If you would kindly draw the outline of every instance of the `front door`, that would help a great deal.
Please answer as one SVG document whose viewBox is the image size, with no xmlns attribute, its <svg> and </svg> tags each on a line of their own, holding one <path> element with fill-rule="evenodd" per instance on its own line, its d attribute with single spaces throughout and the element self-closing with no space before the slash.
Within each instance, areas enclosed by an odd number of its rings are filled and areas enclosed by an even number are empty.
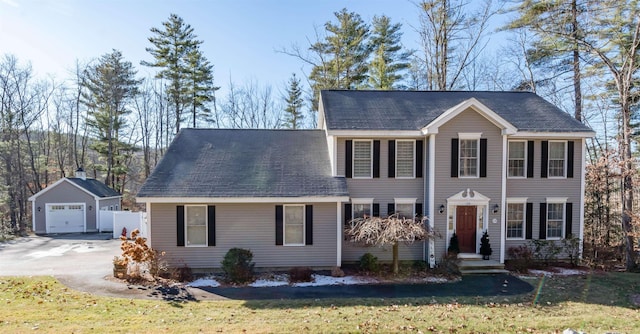
<svg viewBox="0 0 640 334">
<path fill-rule="evenodd" d="M 460 251 L 462 253 L 476 253 L 476 206 L 457 206 L 456 213 L 456 233 L 458 238 Z"/>
</svg>

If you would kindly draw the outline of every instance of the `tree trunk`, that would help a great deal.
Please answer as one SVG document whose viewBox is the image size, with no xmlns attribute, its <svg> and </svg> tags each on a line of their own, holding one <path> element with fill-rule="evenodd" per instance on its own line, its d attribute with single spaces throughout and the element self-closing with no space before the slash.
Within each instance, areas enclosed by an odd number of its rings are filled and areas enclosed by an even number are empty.
<svg viewBox="0 0 640 334">
<path fill-rule="evenodd" d="M 395 242 L 392 247 L 392 255 L 393 253 L 392 266 L 393 274 L 396 275 L 399 273 L 399 243 Z"/>
</svg>

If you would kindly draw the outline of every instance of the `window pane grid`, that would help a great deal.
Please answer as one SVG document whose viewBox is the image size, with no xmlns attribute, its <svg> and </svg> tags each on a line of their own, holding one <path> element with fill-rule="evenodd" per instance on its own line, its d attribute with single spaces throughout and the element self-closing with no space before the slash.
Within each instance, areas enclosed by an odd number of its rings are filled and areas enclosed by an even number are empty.
<svg viewBox="0 0 640 334">
<path fill-rule="evenodd" d="M 371 204 L 353 204 L 352 206 L 353 210 L 353 214 L 352 218 L 362 218 L 371 217 L 372 213 L 371 212 Z"/>
<path fill-rule="evenodd" d="M 396 141 L 396 177 L 414 177 L 414 141 Z"/>
<path fill-rule="evenodd" d="M 523 177 L 525 173 L 525 142 L 509 142 L 509 147 L 508 152 L 509 156 L 508 163 L 508 177 Z"/>
<path fill-rule="evenodd" d="M 477 176 L 478 150 L 478 140 L 460 140 L 460 163 L 459 176 Z"/>
<path fill-rule="evenodd" d="M 296 206 L 284 206 L 284 245 L 300 245 L 304 244 L 304 206 L 294 205 Z"/>
<path fill-rule="evenodd" d="M 202 246 L 206 245 L 207 228 L 206 223 L 207 223 L 206 212 L 207 206 L 187 206 L 185 209 L 185 213 L 186 217 L 185 221 L 186 225 L 187 245 L 196 246 Z"/>
<path fill-rule="evenodd" d="M 354 141 L 353 146 L 353 177 L 371 177 L 371 160 L 372 162 L 371 141 Z"/>
<path fill-rule="evenodd" d="M 565 142 L 549 142 L 549 150 L 548 173 L 550 177 L 564 177 L 565 163 Z"/>
<path fill-rule="evenodd" d="M 414 205 L 412 204 L 395 204 L 395 213 L 397 213 L 399 218 L 413 218 L 414 216 Z"/>
<path fill-rule="evenodd" d="M 507 238 L 523 238 L 524 226 L 524 203 L 509 203 L 507 207 Z"/>
<path fill-rule="evenodd" d="M 564 209 L 563 211 L 564 204 L 560 203 L 548 203 L 547 226 L 547 238 L 562 238 L 563 227 L 564 219 Z"/>
</svg>

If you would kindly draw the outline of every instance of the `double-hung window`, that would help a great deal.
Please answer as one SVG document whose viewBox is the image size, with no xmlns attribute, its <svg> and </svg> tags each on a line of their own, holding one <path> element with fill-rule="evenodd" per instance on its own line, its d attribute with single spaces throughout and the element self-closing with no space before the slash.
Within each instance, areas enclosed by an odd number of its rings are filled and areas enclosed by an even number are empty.
<svg viewBox="0 0 640 334">
<path fill-rule="evenodd" d="M 460 164 L 459 177 L 478 177 L 478 140 L 472 139 L 461 139 L 460 142 Z"/>
<path fill-rule="evenodd" d="M 565 173 L 566 167 L 566 141 L 549 141 L 548 166 L 548 176 L 551 177 L 563 178 L 567 175 Z"/>
<path fill-rule="evenodd" d="M 561 239 L 564 237 L 563 232 L 563 228 L 565 225 L 565 204 L 556 202 L 557 203 L 547 203 L 547 229 L 546 233 L 547 239 Z"/>
<path fill-rule="evenodd" d="M 526 141 L 509 141 L 508 146 L 508 177 L 516 178 L 521 177 L 525 177 L 525 168 L 526 146 Z"/>
<path fill-rule="evenodd" d="M 415 208 L 416 198 L 395 198 L 395 212 L 399 216 L 397 217 L 410 219 L 415 217 Z"/>
<path fill-rule="evenodd" d="M 373 142 L 370 140 L 353 140 L 353 178 L 372 178 L 372 148 Z"/>
<path fill-rule="evenodd" d="M 284 205 L 284 245 L 297 246 L 305 245 L 305 205 Z"/>
<path fill-rule="evenodd" d="M 207 205 L 187 205 L 185 208 L 185 218 L 186 240 L 186 246 L 207 246 Z"/>
<path fill-rule="evenodd" d="M 526 220 L 525 222 L 526 206 L 526 199 L 507 199 L 507 203 L 506 234 L 507 239 L 520 240 L 525 239 L 525 228 Z"/>
<path fill-rule="evenodd" d="M 362 199 L 363 200 L 356 199 L 352 199 L 352 219 L 361 218 L 367 218 L 372 216 L 372 200 Z"/>
<path fill-rule="evenodd" d="M 415 178 L 415 159 L 414 155 L 415 149 L 415 140 L 396 140 L 396 178 Z"/>
</svg>

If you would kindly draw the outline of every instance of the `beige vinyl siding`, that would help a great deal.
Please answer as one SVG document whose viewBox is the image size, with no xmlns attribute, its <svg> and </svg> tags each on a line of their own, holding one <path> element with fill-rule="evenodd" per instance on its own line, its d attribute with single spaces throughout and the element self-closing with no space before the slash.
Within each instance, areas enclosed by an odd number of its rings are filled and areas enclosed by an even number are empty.
<svg viewBox="0 0 640 334">
<path fill-rule="evenodd" d="M 58 203 L 85 203 L 86 227 L 87 232 L 91 232 L 96 231 L 96 210 L 94 197 L 74 185 L 70 184 L 71 181 L 63 181 L 55 186 L 55 187 L 37 197 L 34 205 L 35 209 L 33 214 L 35 215 L 35 233 L 46 233 L 46 224 L 45 220 L 46 214 L 46 204 L 49 203 L 53 204 Z M 41 207 L 41 211 L 38 211 L 37 207 Z M 93 206 L 91 210 L 89 210 L 89 206 Z"/>
<path fill-rule="evenodd" d="M 336 265 L 337 253 L 336 218 L 336 203 L 300 203 L 313 205 L 313 245 L 301 246 L 275 246 L 275 206 L 282 203 L 264 204 L 225 204 L 207 203 L 207 205 L 216 205 L 216 247 L 176 247 L 176 208 L 178 204 L 151 204 L 150 220 L 151 246 L 155 249 L 166 252 L 166 256 L 172 265 L 177 266 L 185 264 L 195 269 L 206 269 L 219 268 L 224 256 L 229 249 L 236 247 L 251 250 L 257 268 L 287 268 L 296 266 L 331 267 Z"/>
<path fill-rule="evenodd" d="M 533 203 L 532 222 L 532 235 L 533 239 L 539 239 L 540 219 L 540 203 L 544 203 L 548 197 L 567 197 L 567 203 L 572 203 L 572 235 L 579 236 L 581 196 L 580 188 L 582 169 L 581 171 L 583 158 L 582 153 L 582 143 L 581 139 L 566 139 L 575 141 L 574 148 L 574 169 L 573 178 L 557 179 L 559 178 L 541 178 L 541 139 L 528 139 L 534 141 L 534 169 L 533 178 L 519 179 L 507 179 L 507 197 L 526 197 L 528 203 Z M 528 244 L 528 240 L 507 240 L 505 245 L 506 251 L 510 248 Z M 508 258 L 508 252 L 504 254 Z"/>
<path fill-rule="evenodd" d="M 493 252 L 492 258 L 497 259 L 500 253 L 500 238 L 501 232 L 500 219 L 504 209 L 500 207 L 499 213 L 493 214 L 492 209 L 495 204 L 501 204 L 502 152 L 502 139 L 501 130 L 488 120 L 473 110 L 469 109 L 464 111 L 439 128 L 439 133 L 435 135 L 435 184 L 434 205 L 436 209 L 434 216 L 435 229 L 443 236 L 435 238 L 435 249 L 436 261 L 440 261 L 446 250 L 447 238 L 447 213 L 440 214 L 438 210 L 441 204 L 446 206 L 447 198 L 467 189 L 477 192 L 491 199 L 489 206 L 488 220 L 487 224 Z M 487 178 L 461 178 L 451 177 L 451 138 L 458 138 L 458 133 L 482 133 L 481 138 L 487 138 Z M 480 234 L 476 239 L 478 245 L 480 238 Z M 498 223 L 492 223 L 495 218 Z"/>
<path fill-rule="evenodd" d="M 380 178 L 362 179 L 347 178 L 348 191 L 351 198 L 373 198 L 373 203 L 380 204 L 380 214 L 384 216 L 387 212 L 388 203 L 394 203 L 396 198 L 417 198 L 416 203 L 423 203 L 423 212 L 426 213 L 426 207 L 424 203 L 424 178 L 403 179 L 389 178 L 388 173 L 389 140 L 407 139 L 418 140 L 424 140 L 424 137 L 406 138 L 375 138 L 366 138 L 380 141 Z M 376 247 L 365 247 L 357 246 L 343 239 L 342 259 L 344 263 L 350 263 L 358 261 L 362 255 L 368 252 L 378 257 L 379 261 L 392 261 L 391 247 L 387 249 Z M 400 260 L 423 260 L 424 242 L 417 242 L 410 245 L 400 244 Z M 337 138 L 337 167 L 338 175 L 345 175 L 345 143 L 348 138 Z M 427 164 L 423 160 L 423 175 L 427 175 L 424 169 Z M 427 144 L 425 139 L 423 150 Z M 423 154 L 423 159 L 427 155 Z"/>
</svg>

